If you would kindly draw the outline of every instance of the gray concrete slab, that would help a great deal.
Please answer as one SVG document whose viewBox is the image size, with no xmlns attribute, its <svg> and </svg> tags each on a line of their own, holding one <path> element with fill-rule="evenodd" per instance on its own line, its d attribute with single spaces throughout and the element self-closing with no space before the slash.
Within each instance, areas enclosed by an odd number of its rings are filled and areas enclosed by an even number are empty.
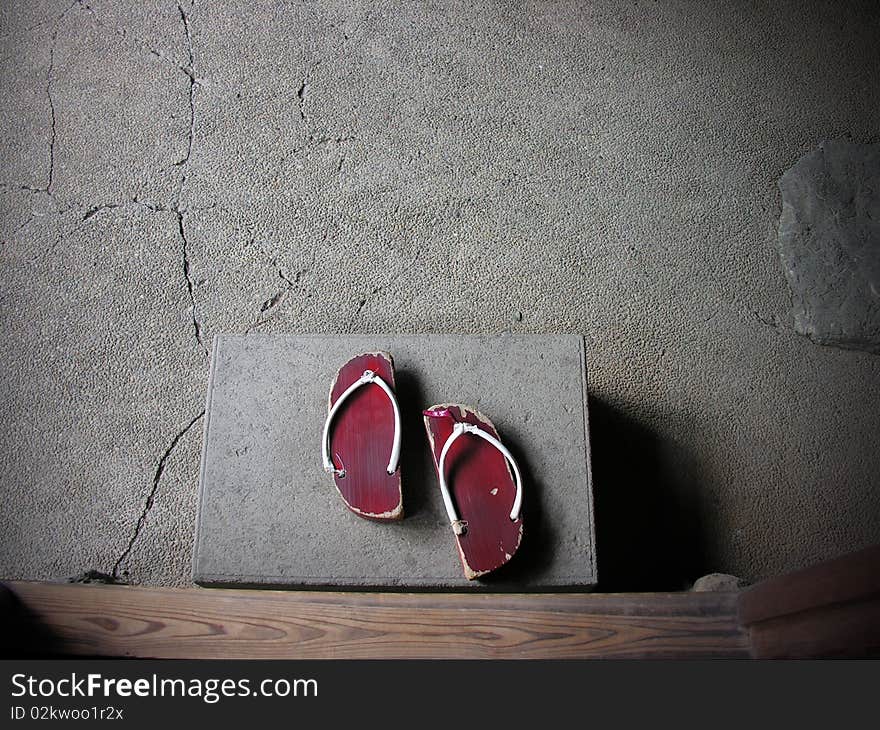
<svg viewBox="0 0 880 730">
<path fill-rule="evenodd" d="M 204 585 L 284 587 L 320 586 L 534 590 L 567 587 L 591 587 L 597 579 L 587 423 L 587 395 L 583 340 L 580 336 L 503 335 L 499 336 L 299 336 L 218 336 L 214 342 L 210 391 L 208 397 L 194 566 L 194 581 Z M 524 541 L 510 565 L 480 581 L 465 580 L 440 494 L 421 417 L 422 409 L 441 402 L 465 402 L 489 416 L 516 457 L 524 476 Z M 403 418 L 402 478 L 405 518 L 400 523 L 382 524 L 363 520 L 347 510 L 320 462 L 320 436 L 326 414 L 328 390 L 340 365 L 356 354 L 380 349 L 394 356 L 398 398 Z"/>
<path fill-rule="evenodd" d="M 818 346 L 795 333 L 777 246 L 781 174 L 824 140 L 847 134 L 856 142 L 874 143 L 880 124 L 880 57 L 875 53 L 880 21 L 871 6 L 787 1 L 744 8 L 739 4 L 564 2 L 524 6 L 493 3 L 203 3 L 25 2 L 0 3 L 0 46 L 5 91 L 0 97 L 0 323 L 3 329 L 0 437 L 0 576 L 58 580 L 95 570 L 133 583 L 190 584 L 201 424 L 186 428 L 202 407 L 213 333 L 574 332 L 585 336 L 592 395 L 602 407 L 595 458 L 599 564 L 616 567 L 622 582 L 662 571 L 665 584 L 719 570 L 752 580 L 880 541 L 879 361 L 871 354 Z M 669 572 L 669 544 L 684 531 L 694 568 Z"/>
</svg>

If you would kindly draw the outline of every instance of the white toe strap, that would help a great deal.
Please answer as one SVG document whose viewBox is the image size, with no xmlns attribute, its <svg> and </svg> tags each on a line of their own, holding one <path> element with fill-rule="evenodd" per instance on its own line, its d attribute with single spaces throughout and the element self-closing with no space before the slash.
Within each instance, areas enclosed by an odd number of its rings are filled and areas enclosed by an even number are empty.
<svg viewBox="0 0 880 730">
<path fill-rule="evenodd" d="M 520 472 L 515 460 L 507 448 L 494 436 L 475 425 L 468 423 L 455 423 L 451 434 L 446 441 L 441 451 L 438 469 L 441 493 L 447 513 L 454 532 L 458 535 L 462 534 L 466 531 L 467 525 L 466 521 L 459 519 L 449 491 L 445 475 L 445 461 L 451 445 L 464 433 L 469 433 L 484 439 L 500 451 L 512 467 L 516 488 L 516 494 L 510 514 L 510 520 L 518 520 L 520 512 L 522 497 L 522 486 Z"/>
<path fill-rule="evenodd" d="M 401 436 L 401 422 L 398 404 L 393 392 L 387 384 L 381 377 L 370 370 L 366 370 L 360 378 L 349 386 L 339 397 L 329 411 L 323 430 L 322 443 L 322 454 L 324 471 L 344 478 L 346 472 L 343 463 L 342 468 L 337 469 L 330 457 L 330 435 L 332 421 L 343 403 L 358 388 L 369 383 L 375 383 L 385 392 L 392 404 L 394 415 L 394 435 L 390 458 L 387 468 L 387 472 L 390 476 L 397 470 L 399 461 Z"/>
</svg>

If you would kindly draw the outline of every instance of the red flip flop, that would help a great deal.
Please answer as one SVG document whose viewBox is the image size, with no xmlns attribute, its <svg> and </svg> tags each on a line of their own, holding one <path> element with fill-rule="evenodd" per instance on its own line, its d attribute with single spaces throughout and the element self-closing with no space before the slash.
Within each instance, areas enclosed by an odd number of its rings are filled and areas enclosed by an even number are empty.
<svg viewBox="0 0 880 730">
<path fill-rule="evenodd" d="M 521 542 L 523 526 L 521 514 L 522 482 L 519 469 L 511 453 L 501 442 L 491 421 L 474 409 L 459 404 L 442 404 L 424 411 L 424 420 L 440 484 L 441 494 L 455 537 L 465 576 L 470 581 L 502 566 L 512 558 Z"/>
<path fill-rule="evenodd" d="M 401 430 L 400 412 L 394 392 L 394 371 L 392 358 L 386 352 L 359 354 L 340 368 L 331 388 L 322 439 L 322 458 L 325 471 L 333 475 L 336 487 L 349 509 L 364 518 L 381 521 L 399 520 L 403 517 L 401 483 L 399 465 Z"/>
</svg>

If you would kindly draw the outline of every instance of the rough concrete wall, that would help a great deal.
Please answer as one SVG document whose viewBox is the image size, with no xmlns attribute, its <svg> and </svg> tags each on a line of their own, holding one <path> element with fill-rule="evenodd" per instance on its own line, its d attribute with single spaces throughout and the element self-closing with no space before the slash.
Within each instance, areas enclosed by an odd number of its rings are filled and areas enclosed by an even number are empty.
<svg viewBox="0 0 880 730">
<path fill-rule="evenodd" d="M 592 392 L 600 576 L 618 587 L 720 570 L 754 579 L 880 540 L 878 357 L 817 346 L 794 333 L 775 245 L 780 173 L 824 139 L 847 134 L 862 142 L 876 140 L 880 110 L 877 14 L 869 3 L 842 10 L 832 3 L 774 3 L 744 11 L 733 3 L 325 4 L 146 2 L 133 5 L 84 2 L 4 3 L 0 9 L 4 90 L 0 103 L 0 224 L 3 417 L 0 421 L 0 576 L 56 579 L 92 570 L 150 583 L 188 583 L 205 382 L 211 337 L 217 332 L 576 332 L 586 337 Z"/>
</svg>

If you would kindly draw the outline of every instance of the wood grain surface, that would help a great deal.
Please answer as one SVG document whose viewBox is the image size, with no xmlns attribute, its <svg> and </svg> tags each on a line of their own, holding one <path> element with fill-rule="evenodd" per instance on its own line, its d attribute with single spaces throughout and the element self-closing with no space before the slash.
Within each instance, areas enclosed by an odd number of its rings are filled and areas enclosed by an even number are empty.
<svg viewBox="0 0 880 730">
<path fill-rule="evenodd" d="M 625 594 L 494 594 L 488 595 L 298 592 L 151 588 L 14 582 L 5 584 L 9 594 L 0 604 L 3 615 L 0 645 L 4 653 L 46 651 L 57 654 L 177 658 L 572 658 L 657 658 L 748 657 L 747 639 L 736 619 L 737 593 Z"/>
<path fill-rule="evenodd" d="M 740 622 L 749 633 L 753 655 L 757 658 L 862 657 L 880 657 L 880 545 L 871 547 L 757 584 L 742 593 L 739 608 Z"/>
<path fill-rule="evenodd" d="M 797 571 L 764 581 L 743 592 L 740 603 L 741 622 L 747 625 L 836 604 L 875 598 L 880 598 L 880 544 Z"/>
</svg>

